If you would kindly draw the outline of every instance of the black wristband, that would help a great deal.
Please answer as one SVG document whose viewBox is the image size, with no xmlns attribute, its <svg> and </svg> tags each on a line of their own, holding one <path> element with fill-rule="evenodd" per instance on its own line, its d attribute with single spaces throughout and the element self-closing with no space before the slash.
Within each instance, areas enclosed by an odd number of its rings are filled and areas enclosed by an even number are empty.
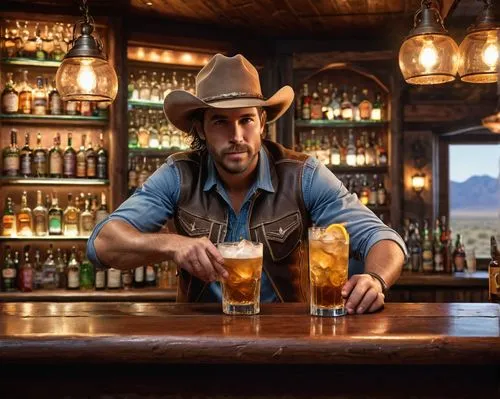
<svg viewBox="0 0 500 399">
<path fill-rule="evenodd" d="M 375 279 L 380 283 L 382 288 L 382 293 L 385 295 L 387 293 L 388 289 L 387 283 L 385 281 L 381 276 L 376 273 L 372 272 L 365 272 L 365 274 L 367 274 L 374 278 Z"/>
</svg>

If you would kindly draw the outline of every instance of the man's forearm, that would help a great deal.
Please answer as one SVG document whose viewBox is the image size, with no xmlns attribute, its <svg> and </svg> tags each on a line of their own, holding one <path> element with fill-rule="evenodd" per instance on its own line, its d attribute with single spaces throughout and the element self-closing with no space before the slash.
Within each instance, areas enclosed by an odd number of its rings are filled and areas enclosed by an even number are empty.
<svg viewBox="0 0 500 399">
<path fill-rule="evenodd" d="M 137 230 L 126 222 L 118 220 L 112 220 L 106 223 L 95 239 L 94 244 L 97 256 L 101 262 L 108 266 L 120 269 L 128 269 L 149 263 L 158 263 L 172 258 L 170 248 L 169 241 L 175 241 L 176 236 L 174 234 L 154 233 L 142 233 Z"/>
<path fill-rule="evenodd" d="M 393 241 L 389 240 L 381 240 L 371 247 L 365 261 L 365 272 L 373 272 L 380 276 L 386 283 L 388 287 L 394 284 L 399 277 L 401 273 L 404 260 L 404 254 L 400 246 Z"/>
</svg>

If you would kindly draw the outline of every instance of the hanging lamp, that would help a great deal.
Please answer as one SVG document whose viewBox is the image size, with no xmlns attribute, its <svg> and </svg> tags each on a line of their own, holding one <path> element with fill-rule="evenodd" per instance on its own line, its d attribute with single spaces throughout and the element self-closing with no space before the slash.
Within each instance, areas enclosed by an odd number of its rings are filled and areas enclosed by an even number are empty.
<svg viewBox="0 0 500 399">
<path fill-rule="evenodd" d="M 444 27 L 442 18 L 438 10 L 432 1 L 428 0 L 422 0 L 421 7 L 416 13 L 414 19 L 414 27 L 401 46 L 399 53 L 399 62 L 400 68 L 406 82 L 411 84 L 422 85 L 427 85 L 438 84 L 453 81 L 457 73 L 458 65 L 458 47 L 454 40 L 448 35 L 447 31 Z"/>
<path fill-rule="evenodd" d="M 73 32 L 73 46 L 65 56 L 56 73 L 56 86 L 63 100 L 83 101 L 110 102 L 114 101 L 118 88 L 118 82 L 116 73 L 113 67 L 108 63 L 107 58 L 102 52 L 103 48 L 101 41 L 97 39 L 92 35 L 94 28 L 94 19 L 90 16 L 87 4 L 87 0 L 82 0 L 80 8 L 83 14 L 83 19 L 75 24 Z M 75 33 L 77 25 L 80 25 L 81 34 L 75 41 Z"/>
</svg>

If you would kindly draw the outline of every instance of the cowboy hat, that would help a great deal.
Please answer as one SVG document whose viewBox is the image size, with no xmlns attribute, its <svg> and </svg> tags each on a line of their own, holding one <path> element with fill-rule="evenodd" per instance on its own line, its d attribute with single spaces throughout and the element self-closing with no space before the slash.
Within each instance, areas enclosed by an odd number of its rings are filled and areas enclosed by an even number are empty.
<svg viewBox="0 0 500 399">
<path fill-rule="evenodd" d="M 232 57 L 227 57 L 221 54 L 216 54 L 200 71 L 196 77 L 196 96 L 184 90 L 174 90 L 167 95 L 164 100 L 164 111 L 170 123 L 183 132 L 190 132 L 193 126 L 192 118 L 194 111 L 201 109 L 216 108 L 222 109 L 252 107 L 262 107 L 266 110 L 268 123 L 274 121 L 284 114 L 291 104 L 294 97 L 293 89 L 289 86 L 285 86 L 280 89 L 272 96 L 266 100 L 262 94 L 257 70 L 241 53 Z"/>
</svg>

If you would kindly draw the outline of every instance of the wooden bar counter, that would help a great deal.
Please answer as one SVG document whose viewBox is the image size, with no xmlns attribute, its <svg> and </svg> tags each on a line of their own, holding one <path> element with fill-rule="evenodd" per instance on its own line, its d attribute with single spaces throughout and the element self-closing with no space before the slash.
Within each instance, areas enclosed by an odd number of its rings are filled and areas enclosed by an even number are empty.
<svg viewBox="0 0 500 399">
<path fill-rule="evenodd" d="M 235 317 L 222 315 L 220 305 L 205 304 L 132 303 L 0 303 L 0 398 L 75 398 L 94 397 L 98 398 L 287 397 L 459 397 L 500 397 L 500 307 L 495 304 L 421 304 L 389 303 L 383 311 L 373 314 L 348 316 L 334 319 L 310 317 L 305 304 L 281 304 L 263 305 L 259 316 Z"/>
</svg>

